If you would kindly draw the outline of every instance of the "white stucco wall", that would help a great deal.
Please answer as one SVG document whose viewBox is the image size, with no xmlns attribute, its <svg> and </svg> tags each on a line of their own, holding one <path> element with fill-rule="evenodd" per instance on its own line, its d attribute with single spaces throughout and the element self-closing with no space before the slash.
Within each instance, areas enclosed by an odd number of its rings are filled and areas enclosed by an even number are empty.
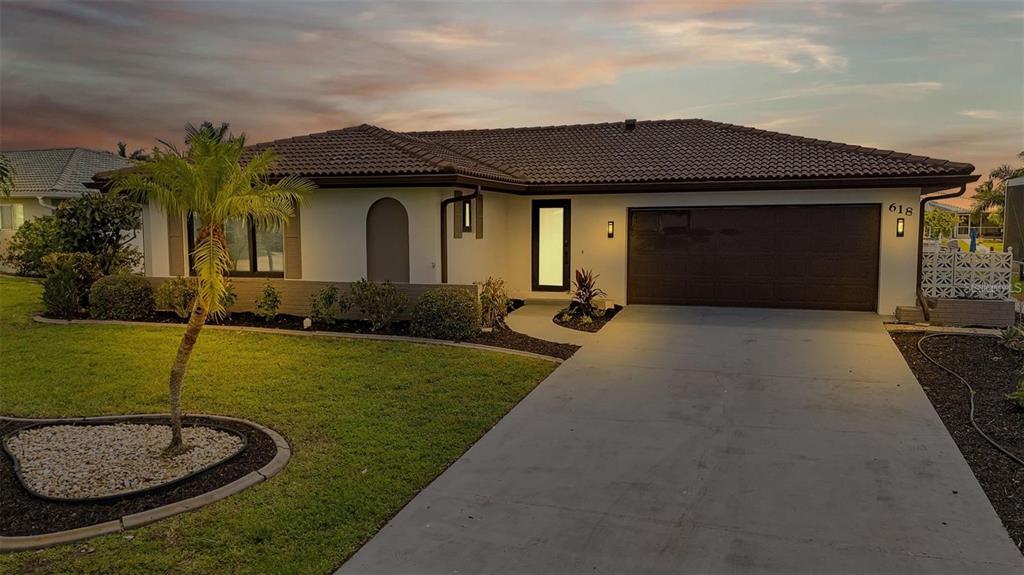
<svg viewBox="0 0 1024 575">
<path fill-rule="evenodd" d="M 916 299 L 916 262 L 918 229 L 919 189 L 871 189 L 783 191 L 667 193 L 565 196 L 549 197 L 571 199 L 571 269 L 588 268 L 600 274 L 599 284 L 616 303 L 626 303 L 626 281 L 628 218 L 628 208 L 749 205 L 821 204 L 878 204 L 882 214 L 880 230 L 879 314 L 892 314 L 897 305 L 913 305 Z M 531 292 L 531 197 L 511 197 L 508 203 L 507 281 L 517 297 L 540 299 L 567 299 L 567 293 Z M 897 214 L 888 212 L 890 202 L 913 209 L 913 215 L 905 215 L 905 237 L 897 238 L 895 232 Z M 607 238 L 607 223 L 610 219 L 615 222 L 615 238 Z"/>
<path fill-rule="evenodd" d="M 366 276 L 366 219 L 369 208 L 377 200 L 387 197 L 394 198 L 404 206 L 409 216 L 410 283 L 436 283 L 440 281 L 440 250 L 439 241 L 440 227 L 439 204 L 443 197 L 451 197 L 451 189 L 416 188 L 408 189 L 377 189 L 317 189 L 301 212 L 301 243 L 303 279 L 321 281 L 355 281 Z"/>
<path fill-rule="evenodd" d="M 571 199 L 571 269 L 590 268 L 601 275 L 599 283 L 615 303 L 626 303 L 628 208 L 746 205 L 824 204 L 878 204 L 881 215 L 878 312 L 891 315 L 897 306 L 915 304 L 919 193 L 918 188 L 785 191 L 604 194 L 549 197 Z M 410 282 L 415 283 L 440 283 L 440 201 L 453 195 L 450 188 L 363 189 L 317 189 L 302 211 L 301 239 L 303 280 L 334 281 L 354 281 L 366 276 L 366 217 L 370 206 L 380 198 L 391 197 L 403 204 L 409 217 Z M 448 209 L 449 282 L 462 284 L 485 280 L 489 276 L 504 278 L 513 296 L 534 299 L 567 299 L 567 293 L 531 291 L 531 198 L 484 191 L 484 238 L 476 238 L 474 231 L 465 233 L 462 238 L 453 238 L 453 209 Z M 168 263 L 166 217 L 158 208 L 147 206 L 145 214 L 145 237 L 146 273 L 158 276 L 167 275 Z M 890 203 L 912 208 L 913 215 L 904 214 L 906 233 L 901 239 L 895 236 L 896 218 L 901 215 L 887 211 Z M 606 221 L 615 221 L 615 238 L 607 238 Z"/>
<path fill-rule="evenodd" d="M 166 212 L 156 205 L 148 202 L 143 207 L 143 227 L 141 235 L 145 274 L 149 276 L 162 277 L 169 276 L 169 254 L 167 220 Z M 187 236 L 183 236 L 183 244 L 187 242 Z"/>
</svg>

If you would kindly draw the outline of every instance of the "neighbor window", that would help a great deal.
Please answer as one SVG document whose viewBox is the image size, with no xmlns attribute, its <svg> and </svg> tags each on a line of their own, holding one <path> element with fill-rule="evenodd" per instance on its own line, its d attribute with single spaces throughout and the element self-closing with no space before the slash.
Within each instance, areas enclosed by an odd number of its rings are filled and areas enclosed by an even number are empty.
<svg viewBox="0 0 1024 575">
<path fill-rule="evenodd" d="M 230 273 L 237 276 L 255 275 L 260 276 L 283 276 L 284 266 L 283 231 L 261 229 L 255 226 L 251 219 L 234 219 L 225 223 L 224 232 L 231 263 Z M 189 234 L 190 255 L 194 249 L 200 226 L 195 218 L 190 217 Z"/>
<path fill-rule="evenodd" d="M 20 204 L 4 204 L 0 206 L 0 229 L 5 230 L 15 230 L 19 227 L 23 220 L 23 206 Z"/>
</svg>

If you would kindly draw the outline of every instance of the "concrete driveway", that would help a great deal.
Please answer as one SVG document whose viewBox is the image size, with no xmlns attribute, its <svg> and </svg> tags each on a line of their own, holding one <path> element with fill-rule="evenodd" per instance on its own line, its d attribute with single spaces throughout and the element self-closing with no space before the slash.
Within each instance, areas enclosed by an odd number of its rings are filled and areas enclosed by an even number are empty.
<svg viewBox="0 0 1024 575">
<path fill-rule="evenodd" d="M 343 573 L 1023 573 L 1024 564 L 962 456 L 875 315 L 863 313 L 633 306 L 626 310 L 543 383 L 449 469 L 423 491 L 341 569 Z"/>
</svg>

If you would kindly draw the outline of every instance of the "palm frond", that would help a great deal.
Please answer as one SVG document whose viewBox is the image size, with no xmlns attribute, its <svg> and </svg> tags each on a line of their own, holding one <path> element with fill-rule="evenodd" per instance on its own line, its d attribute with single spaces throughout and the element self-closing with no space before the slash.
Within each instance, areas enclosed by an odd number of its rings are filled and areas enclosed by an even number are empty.
<svg viewBox="0 0 1024 575">
<path fill-rule="evenodd" d="M 195 247 L 192 253 L 195 270 L 197 277 L 197 304 L 203 306 L 213 317 L 219 317 L 226 311 L 223 305 L 223 297 L 227 290 L 227 281 L 226 276 L 231 266 L 231 256 L 224 240 L 223 231 L 217 226 L 205 225 L 200 231 Z"/>
</svg>

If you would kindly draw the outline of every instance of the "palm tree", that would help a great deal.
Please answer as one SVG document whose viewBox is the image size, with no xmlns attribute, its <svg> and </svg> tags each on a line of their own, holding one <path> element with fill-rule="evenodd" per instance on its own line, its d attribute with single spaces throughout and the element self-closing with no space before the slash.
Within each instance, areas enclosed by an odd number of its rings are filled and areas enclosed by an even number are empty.
<svg viewBox="0 0 1024 575">
<path fill-rule="evenodd" d="M 14 169 L 9 160 L 4 155 L 0 154 L 0 196 L 7 198 L 9 198 L 14 189 Z"/>
<path fill-rule="evenodd" d="M 163 207 L 168 212 L 192 216 L 199 225 L 192 254 L 197 281 L 197 296 L 170 372 L 169 390 L 173 439 L 165 451 L 169 456 L 188 450 L 181 438 L 181 386 L 192 351 L 202 328 L 210 315 L 217 317 L 226 312 L 221 302 L 226 290 L 226 277 L 232 265 L 224 232 L 225 223 L 235 219 L 246 219 L 263 228 L 276 229 L 294 214 L 294 206 L 304 201 L 315 187 L 310 181 L 295 177 L 286 177 L 273 183 L 268 182 L 266 176 L 277 160 L 275 153 L 269 150 L 244 157 L 245 135 L 225 137 L 226 125 L 218 129 L 207 123 L 197 128 L 189 123 L 186 127 L 186 150 L 179 152 L 176 147 L 165 143 L 166 150 L 154 149 L 151 159 L 130 170 L 114 175 L 112 193 L 125 192 Z"/>
<path fill-rule="evenodd" d="M 120 140 L 117 144 L 117 155 L 123 158 L 136 161 L 143 161 L 148 160 L 148 156 L 143 149 L 136 149 L 129 154 L 127 151 L 127 144 Z"/>
<path fill-rule="evenodd" d="M 998 221 L 1002 220 L 1005 203 L 1005 196 L 1008 180 L 1024 176 L 1024 167 L 1015 167 L 1004 164 L 992 170 L 989 175 L 989 179 L 976 187 L 973 199 L 973 211 L 979 218 L 983 218 L 986 211 L 990 209 L 995 209 L 991 216 Z M 1024 152 L 1020 152 L 1017 157 L 1024 161 Z"/>
</svg>

